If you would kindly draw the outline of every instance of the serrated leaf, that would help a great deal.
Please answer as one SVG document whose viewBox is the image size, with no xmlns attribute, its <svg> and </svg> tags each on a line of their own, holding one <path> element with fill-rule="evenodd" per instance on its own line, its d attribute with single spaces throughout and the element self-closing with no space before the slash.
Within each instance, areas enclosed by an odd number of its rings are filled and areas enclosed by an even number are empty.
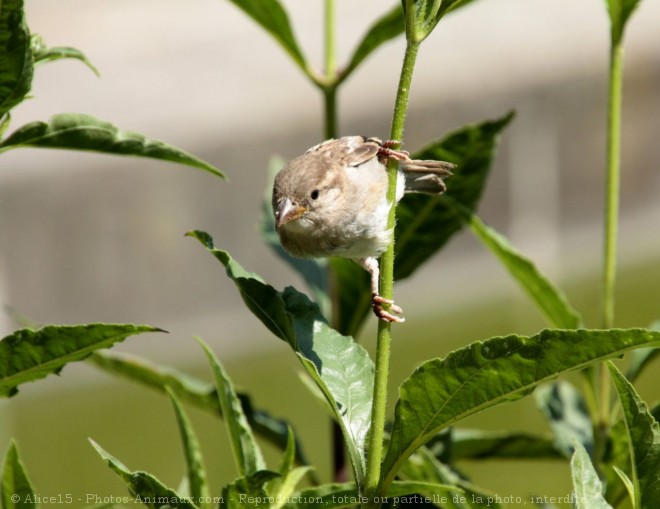
<svg viewBox="0 0 660 509">
<path fill-rule="evenodd" d="M 0 143 L 0 152 L 21 147 L 70 149 L 99 152 L 107 154 L 142 157 L 167 161 L 194 167 L 224 178 L 224 174 L 212 165 L 184 151 L 159 140 L 148 139 L 143 135 L 135 132 L 122 130 L 106 121 L 98 119 L 90 115 L 74 113 L 63 113 L 52 116 L 48 122 L 33 122 L 20 127 Z"/>
<path fill-rule="evenodd" d="M 345 79 L 374 51 L 384 43 L 396 37 L 404 32 L 405 26 L 402 6 L 398 5 L 377 20 L 369 29 L 356 48 L 346 69 L 341 72 L 341 82 Z"/>
<path fill-rule="evenodd" d="M 287 342 L 296 353 L 308 373 L 317 383 L 334 412 L 343 432 L 356 477 L 361 484 L 364 475 L 365 461 L 364 451 L 370 420 L 374 366 L 367 352 L 350 337 L 344 336 L 328 326 L 317 305 L 290 286 L 280 293 L 264 282 L 258 275 L 248 272 L 226 252 L 215 248 L 211 237 L 206 233 L 197 231 L 187 234 L 196 238 L 225 266 L 227 274 L 235 283 L 246 305 L 273 334 Z"/>
<path fill-rule="evenodd" d="M 23 100 L 30 90 L 33 76 L 33 66 L 30 42 L 30 34 L 25 20 L 23 0 L 5 0 L 0 3 L 0 118 L 4 117 L 6 113 Z"/>
<path fill-rule="evenodd" d="M 87 325 L 61 326 L 52 325 L 36 330 L 26 328 L 18 330 L 0 340 L 0 397 L 8 397 L 16 394 L 18 385 L 42 378 L 52 373 L 58 373 L 66 363 L 83 360 L 96 350 L 109 347 L 125 339 L 129 336 L 147 332 L 165 332 L 160 329 L 144 325 L 106 324 L 89 324 Z"/>
<path fill-rule="evenodd" d="M 200 446 L 196 435 L 189 420 L 177 398 L 173 390 L 168 388 L 167 391 L 174 408 L 186 462 L 187 484 L 189 494 L 193 500 L 198 500 L 201 507 L 211 507 L 206 501 L 210 495 L 207 483 L 207 478 Z"/>
<path fill-rule="evenodd" d="M 660 342 L 660 333 L 643 329 L 611 330 L 560 330 L 550 329 L 529 337 L 512 335 L 475 343 L 450 353 L 445 359 L 430 360 L 421 365 L 400 387 L 390 442 L 382 467 L 383 479 L 380 490 L 387 488 L 401 466 L 411 454 L 440 430 L 486 408 L 508 401 L 518 399 L 532 391 L 539 383 L 550 380 L 562 373 L 582 368 L 632 349 Z"/>
<path fill-rule="evenodd" d="M 650 413 L 646 404 L 641 399 L 632 385 L 613 364 L 609 362 L 608 366 L 620 399 L 629 440 L 632 469 L 632 480 L 635 497 L 633 505 L 634 509 L 642 509 L 660 506 L 660 478 L 658 474 L 660 470 L 660 426 Z"/>
<path fill-rule="evenodd" d="M 11 441 L 4 459 L 0 489 L 0 500 L 2 504 L 2 509 L 33 509 L 37 507 L 36 500 L 36 494 L 28 478 L 20 458 L 17 447 L 14 441 Z"/>
<path fill-rule="evenodd" d="M 42 37 L 37 34 L 32 34 L 31 39 L 31 45 L 33 58 L 35 64 L 40 63 L 44 63 L 64 59 L 75 59 L 80 61 L 88 67 L 98 77 L 99 73 L 95 66 L 90 62 L 83 52 L 75 48 L 69 47 L 47 47 Z"/>
<path fill-rule="evenodd" d="M 154 364 L 147 360 L 136 356 L 115 352 L 100 352 L 92 355 L 90 361 L 100 368 L 133 381 L 163 392 L 167 386 L 176 394 L 179 399 L 221 417 L 222 413 L 219 403 L 215 385 L 198 379 L 170 367 Z M 243 410 L 253 431 L 266 440 L 283 450 L 287 447 L 288 429 L 291 423 L 274 417 L 262 409 L 255 407 L 248 393 L 238 392 L 238 396 L 241 401 Z M 309 463 L 302 449 L 302 445 L 297 442 L 295 447 L 296 459 L 301 466 Z"/>
<path fill-rule="evenodd" d="M 596 471 L 586 450 L 580 442 L 576 441 L 574 444 L 574 452 L 571 461 L 571 470 L 574 493 L 575 509 L 612 509 L 612 505 L 608 504 L 603 495 L 603 487 Z"/>
<path fill-rule="evenodd" d="M 454 461 L 466 459 L 475 460 L 508 459 L 558 459 L 562 457 L 553 444 L 553 440 L 545 436 L 522 432 L 498 431 L 472 429 L 452 428 L 451 457 Z M 438 457 L 440 453 L 435 451 L 433 439 L 425 445 Z"/>
<path fill-rule="evenodd" d="M 578 312 L 571 307 L 564 294 L 539 272 L 535 265 L 515 249 L 504 237 L 488 226 L 479 218 L 457 202 L 449 198 L 448 203 L 463 220 L 468 224 L 475 235 L 502 263 L 512 276 L 544 314 L 550 323 L 554 327 L 569 329 L 581 327 L 581 318 Z"/>
<path fill-rule="evenodd" d="M 594 446 L 593 427 L 587 405 L 579 391 L 572 385 L 565 381 L 559 381 L 539 387 L 535 393 L 535 398 L 538 405 L 553 431 L 555 447 L 567 457 L 571 457 L 575 442 L 579 442 L 588 451 L 593 451 Z"/>
<path fill-rule="evenodd" d="M 218 359 L 210 348 L 200 338 L 198 340 L 206 355 L 211 366 L 216 384 L 219 402 L 224 416 L 236 467 L 241 477 L 249 477 L 266 468 L 261 450 L 254 437 L 231 380 Z"/>
<path fill-rule="evenodd" d="M 101 457 L 116 474 L 124 481 L 128 488 L 130 494 L 137 498 L 134 502 L 139 502 L 153 509 L 161 509 L 164 507 L 170 507 L 178 509 L 195 509 L 198 507 L 191 503 L 189 498 L 180 495 L 172 489 L 167 487 L 156 478 L 147 472 L 139 471 L 131 471 L 122 463 L 107 452 L 99 445 L 90 439 L 91 444 Z"/>
<path fill-rule="evenodd" d="M 484 508 L 499 509 L 503 507 L 497 500 L 495 494 L 474 485 L 460 476 L 448 466 L 439 461 L 432 451 L 426 447 L 422 447 L 406 461 L 398 475 L 403 478 L 439 484 L 454 487 L 458 493 L 454 493 L 450 499 L 442 501 L 441 507 L 449 509 L 479 509 Z"/>
<path fill-rule="evenodd" d="M 279 474 L 270 471 L 264 470 L 245 477 L 240 478 L 228 485 L 223 487 L 222 492 L 221 501 L 219 505 L 220 509 L 259 509 L 270 506 L 266 487 L 269 482 L 278 477 Z"/>
<path fill-rule="evenodd" d="M 328 293 L 328 276 L 327 271 L 328 261 L 324 259 L 306 259 L 296 258 L 288 254 L 281 245 L 275 226 L 274 216 L 271 203 L 272 189 L 275 176 L 285 164 L 284 160 L 278 157 L 272 157 L 269 163 L 269 175 L 259 221 L 259 226 L 262 238 L 271 249 L 283 260 L 301 275 L 325 316 L 329 316 L 330 310 L 330 299 Z"/>
<path fill-rule="evenodd" d="M 308 72 L 307 65 L 301 50 L 293 33 L 288 16 L 285 10 L 278 0 L 229 0 L 239 8 L 269 33 L 283 48 L 286 52 L 303 71 Z"/>
<path fill-rule="evenodd" d="M 623 38 L 626 25 L 630 17 L 639 4 L 641 0 L 605 0 L 611 24 L 611 39 L 613 46 L 620 44 Z"/>
<path fill-rule="evenodd" d="M 409 276 L 444 245 L 448 240 L 464 226 L 462 220 L 448 203 L 447 196 L 471 211 L 475 210 L 483 192 L 488 174 L 494 157 L 500 134 L 514 116 L 510 113 L 502 118 L 464 127 L 412 154 L 412 159 L 432 159 L 449 161 L 457 164 L 454 174 L 447 182 L 447 190 L 444 196 L 435 197 L 415 193 L 404 196 L 397 208 L 397 223 L 395 231 L 395 241 L 396 261 L 394 272 L 395 279 L 403 279 Z"/>
</svg>

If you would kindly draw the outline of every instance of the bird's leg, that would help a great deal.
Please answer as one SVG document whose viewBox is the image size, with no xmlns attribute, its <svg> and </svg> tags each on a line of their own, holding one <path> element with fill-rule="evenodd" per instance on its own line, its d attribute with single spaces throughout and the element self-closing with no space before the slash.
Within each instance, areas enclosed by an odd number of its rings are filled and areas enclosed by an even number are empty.
<svg viewBox="0 0 660 509">
<path fill-rule="evenodd" d="M 372 308 L 376 316 L 384 321 L 401 323 L 405 321 L 404 317 L 394 316 L 402 314 L 402 309 L 394 304 L 393 300 L 382 297 L 379 293 L 379 269 L 378 260 L 373 257 L 369 257 L 356 260 L 363 268 L 369 272 L 371 278 Z M 390 304 L 391 313 L 387 311 L 383 308 L 383 304 Z"/>
<path fill-rule="evenodd" d="M 402 150 L 394 149 L 391 147 L 399 145 L 400 142 L 395 140 L 388 140 L 381 143 L 378 153 L 378 157 L 388 159 L 394 159 L 398 161 L 410 161 L 409 152 Z"/>
</svg>

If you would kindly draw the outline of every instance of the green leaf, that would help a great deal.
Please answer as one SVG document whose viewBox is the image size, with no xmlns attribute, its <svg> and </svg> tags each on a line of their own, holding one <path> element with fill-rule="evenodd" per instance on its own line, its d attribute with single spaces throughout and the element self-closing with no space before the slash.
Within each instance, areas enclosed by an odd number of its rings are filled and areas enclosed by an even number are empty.
<svg viewBox="0 0 660 509">
<path fill-rule="evenodd" d="M 462 494 L 464 490 L 455 486 L 433 482 L 414 480 L 394 481 L 387 492 L 387 497 L 391 499 L 395 502 L 395 507 L 398 503 L 413 504 L 427 503 L 440 504 L 445 504 L 458 494 Z"/>
<path fill-rule="evenodd" d="M 641 0 L 605 0 L 606 2 L 611 24 L 611 41 L 613 46 L 620 44 L 623 38 L 626 24 Z"/>
<path fill-rule="evenodd" d="M 592 451 L 594 447 L 593 424 L 585 401 L 577 389 L 567 381 L 558 381 L 538 388 L 535 394 L 536 402 L 553 430 L 555 447 L 569 458 L 573 452 L 575 442 L 579 442 L 588 451 Z"/>
<path fill-rule="evenodd" d="M 449 202 L 447 196 L 471 211 L 475 210 L 483 192 L 488 175 L 496 150 L 500 133 L 513 117 L 511 112 L 500 119 L 464 127 L 412 154 L 413 159 L 433 159 L 449 161 L 458 164 L 454 174 L 447 182 L 447 191 L 444 196 L 435 197 L 415 193 L 404 196 L 397 208 L 397 223 L 395 231 L 396 264 L 394 274 L 398 280 L 408 277 L 431 256 L 444 246 L 447 241 L 465 225 Z"/>
<path fill-rule="evenodd" d="M 462 478 L 448 466 L 439 461 L 432 451 L 426 447 L 422 447 L 407 460 L 398 474 L 401 478 L 433 483 L 440 485 L 453 486 L 456 491 L 449 500 L 443 500 L 441 507 L 449 509 L 479 509 L 484 508 L 499 509 L 503 507 L 497 500 L 496 495 L 476 486 Z"/>
<path fill-rule="evenodd" d="M 624 471 L 617 467 L 613 465 L 613 470 L 620 480 L 625 487 L 629 497 L 631 504 L 635 499 L 635 495 L 634 486 L 632 482 Z"/>
<path fill-rule="evenodd" d="M 161 509 L 164 507 L 168 507 L 184 509 L 196 509 L 197 506 L 191 503 L 188 497 L 180 496 L 178 493 L 162 484 L 159 480 L 147 472 L 139 471 L 131 471 L 122 463 L 107 452 L 93 440 L 89 439 L 91 444 L 101 457 L 116 474 L 124 481 L 128 488 L 131 495 L 137 498 L 133 502 L 139 502 L 153 509 Z"/>
<path fill-rule="evenodd" d="M 292 429 L 289 429 L 289 439 L 279 470 L 278 468 L 279 477 L 273 479 L 267 486 L 267 491 L 269 496 L 275 498 L 275 503 L 270 505 L 274 509 L 279 509 L 290 499 L 296 487 L 304 477 L 306 475 L 311 472 L 312 468 L 308 466 L 302 467 L 294 468 L 295 446 L 295 440 Z"/>
<path fill-rule="evenodd" d="M 301 275 L 325 316 L 329 316 L 330 310 L 330 299 L 328 293 L 328 278 L 327 269 L 328 263 L 326 259 L 306 259 L 296 258 L 288 254 L 281 245 L 276 231 L 271 202 L 273 184 L 275 176 L 285 164 L 284 160 L 278 157 L 272 157 L 269 163 L 269 176 L 261 211 L 259 226 L 263 240 L 283 260 Z"/>
<path fill-rule="evenodd" d="M 213 372 L 219 401 L 224 417 L 236 466 L 241 477 L 251 476 L 257 472 L 265 469 L 265 463 L 260 449 L 254 437 L 231 380 L 218 359 L 210 348 L 202 340 L 198 339 L 207 357 Z"/>
<path fill-rule="evenodd" d="M 334 257 L 329 259 L 334 288 L 336 288 L 336 294 L 337 304 L 333 318 L 333 322 L 341 333 L 356 337 L 371 310 L 371 294 L 369 273 L 350 259 Z"/>
<path fill-rule="evenodd" d="M 397 5 L 374 23 L 363 37 L 355 50 L 347 67 L 341 74 L 340 81 L 344 80 L 374 51 L 384 43 L 396 37 L 404 32 L 405 28 L 402 5 Z"/>
<path fill-rule="evenodd" d="M 504 431 L 493 431 L 470 429 L 452 428 L 451 457 L 455 460 L 469 459 L 474 460 L 510 459 L 558 459 L 562 457 L 553 444 L 550 438 L 529 433 Z M 434 445 L 434 438 L 425 446 L 432 451 L 437 458 L 443 451 L 436 451 Z"/>
<path fill-rule="evenodd" d="M 571 470 L 575 499 L 575 509 L 612 509 L 612 506 L 608 504 L 603 495 L 603 488 L 602 484 L 587 452 L 580 442 L 576 441 L 574 444 L 575 451 L 571 460 Z"/>
<path fill-rule="evenodd" d="M 631 474 L 631 468 L 630 457 L 626 427 L 623 416 L 610 428 L 608 435 L 608 442 L 606 445 L 606 454 L 602 461 L 600 470 L 605 476 L 604 481 L 606 488 L 605 498 L 616 508 L 626 496 L 627 488 L 621 477 L 616 471 L 617 469 L 626 474 L 626 477 Z"/>
<path fill-rule="evenodd" d="M 630 363 L 626 372 L 625 376 L 631 383 L 634 382 L 644 369 L 655 359 L 660 355 L 660 348 L 641 348 L 632 352 L 630 356 Z M 648 327 L 651 330 L 660 331 L 660 321 L 656 321 Z"/>
<path fill-rule="evenodd" d="M 264 470 L 245 477 L 240 478 L 222 489 L 221 501 L 219 505 L 220 509 L 244 509 L 248 508 L 261 509 L 270 507 L 266 486 L 276 478 L 279 474 L 269 471 Z"/>
<path fill-rule="evenodd" d="M 483 221 L 464 207 L 453 200 L 448 198 L 449 204 L 460 217 L 469 225 L 473 232 L 497 257 L 513 277 L 527 293 L 554 327 L 572 329 L 581 327 L 581 317 L 570 305 L 562 292 L 540 273 L 533 263 L 526 258 L 508 243 L 507 239 L 483 223 Z"/>
<path fill-rule="evenodd" d="M 362 505 L 368 500 L 365 496 L 359 493 L 355 483 L 333 483 L 305 489 L 298 492 L 290 497 L 290 501 L 283 506 L 286 509 L 329 509 Z M 415 481 L 394 481 L 386 496 L 401 502 L 405 502 L 404 497 L 409 497 L 409 503 L 413 502 L 412 495 L 422 494 L 439 502 L 444 497 L 449 497 L 463 490 L 458 488 L 431 482 Z M 418 495 L 417 501 L 422 498 Z"/>
<path fill-rule="evenodd" d="M 11 122 L 11 116 L 9 112 L 7 112 L 4 116 L 0 115 L 0 139 L 2 138 L 5 132 L 8 128 Z"/>
<path fill-rule="evenodd" d="M 4 117 L 6 113 L 18 104 L 22 102 L 30 90 L 33 74 L 33 67 L 30 43 L 30 34 L 25 20 L 23 0 L 3 0 L 0 4 L 0 118 Z"/>
<path fill-rule="evenodd" d="M 290 286 L 280 293 L 255 274 L 248 272 L 226 252 L 215 248 L 211 237 L 207 233 L 196 231 L 187 234 L 197 239 L 225 266 L 227 274 L 235 283 L 246 305 L 272 333 L 288 343 L 295 352 L 308 373 L 315 381 L 323 393 L 342 429 L 357 480 L 361 483 L 364 475 L 365 461 L 364 455 L 366 438 L 369 429 L 374 366 L 367 352 L 350 337 L 344 336 L 328 326 L 317 305 Z"/>
<path fill-rule="evenodd" d="M 660 426 L 650 413 L 647 406 L 641 399 L 632 385 L 613 364 L 609 363 L 609 368 L 619 396 L 628 434 L 632 467 L 632 481 L 634 488 L 635 498 L 633 506 L 637 509 L 660 507 L 660 480 L 657 475 L 660 470 Z"/>
<path fill-rule="evenodd" d="M 305 58 L 300 49 L 292 30 L 288 16 L 285 10 L 278 0 L 229 0 L 235 5 L 243 11 L 270 34 L 283 48 L 286 52 L 303 71 L 308 73 L 308 68 Z"/>
<path fill-rule="evenodd" d="M 36 500 L 36 494 L 28 478 L 20 458 L 16 444 L 13 440 L 9 446 L 4 460 L 0 490 L 0 500 L 2 504 L 2 509 L 33 509 L 37 507 Z"/>
<path fill-rule="evenodd" d="M 110 373 L 124 377 L 162 392 L 168 387 L 174 392 L 179 399 L 221 417 L 222 415 L 215 386 L 166 366 L 156 365 L 142 358 L 122 353 L 108 351 L 93 354 L 90 359 L 92 363 Z M 241 401 L 243 410 L 253 431 L 266 440 L 283 450 L 287 447 L 289 422 L 275 418 L 265 411 L 255 407 L 248 393 L 238 392 L 238 396 Z M 296 443 L 295 452 L 298 463 L 303 465 L 308 464 L 300 443 Z"/>
<path fill-rule="evenodd" d="M 66 363 L 83 360 L 95 350 L 111 347 L 114 343 L 122 341 L 129 336 L 146 332 L 165 332 L 160 329 L 143 325 L 103 324 L 91 324 L 87 325 L 61 326 L 48 326 L 38 330 L 20 329 L 0 340 L 0 398 L 15 395 L 20 384 L 42 378 L 52 373 L 58 373 Z"/>
<path fill-rule="evenodd" d="M 283 507 L 286 509 L 330 509 L 360 505 L 363 499 L 359 493 L 354 482 L 325 484 L 319 486 L 303 489 L 292 496 L 288 502 Z"/>
<path fill-rule="evenodd" d="M 100 152 L 110 154 L 143 157 L 173 162 L 198 168 L 223 178 L 225 174 L 208 163 L 184 151 L 158 140 L 147 139 L 141 134 L 129 131 L 124 131 L 109 123 L 89 115 L 72 113 L 63 113 L 52 116 L 48 122 L 35 122 L 22 126 L 0 143 L 0 152 L 20 147 L 71 149 Z"/>
<path fill-rule="evenodd" d="M 99 72 L 95 67 L 80 50 L 70 47 L 54 47 L 50 48 L 46 46 L 42 38 L 37 34 L 32 34 L 31 39 L 31 45 L 34 63 L 49 62 L 64 59 L 75 59 L 80 61 L 99 77 Z"/>
<path fill-rule="evenodd" d="M 634 382 L 646 366 L 647 366 L 660 355 L 660 348 L 644 348 L 633 351 L 630 358 L 630 363 L 626 372 L 626 377 L 629 381 Z"/>
<path fill-rule="evenodd" d="M 173 405 L 175 413 L 186 460 L 187 482 L 189 493 L 193 500 L 204 501 L 208 500 L 210 495 L 207 483 L 206 474 L 202 455 L 198 440 L 188 418 L 182 408 L 174 392 L 169 387 L 167 391 Z M 209 503 L 201 503 L 197 505 L 204 507 L 210 507 Z"/>
<path fill-rule="evenodd" d="M 550 380 L 562 373 L 583 368 L 597 362 L 638 347 L 660 342 L 660 333 L 642 329 L 614 330 L 558 330 L 550 329 L 530 337 L 512 335 L 475 343 L 450 353 L 447 358 L 430 360 L 421 365 L 400 387 L 391 438 L 382 469 L 384 480 L 379 490 L 387 487 L 408 457 L 440 430 L 486 408 L 523 397 L 535 388 L 539 383 Z"/>
<path fill-rule="evenodd" d="M 444 15 L 470 3 L 473 0 L 403 0 L 404 10 L 412 16 L 409 30 L 413 30 L 413 33 L 407 33 L 407 38 L 417 42 L 423 41 L 433 30 Z"/>
</svg>

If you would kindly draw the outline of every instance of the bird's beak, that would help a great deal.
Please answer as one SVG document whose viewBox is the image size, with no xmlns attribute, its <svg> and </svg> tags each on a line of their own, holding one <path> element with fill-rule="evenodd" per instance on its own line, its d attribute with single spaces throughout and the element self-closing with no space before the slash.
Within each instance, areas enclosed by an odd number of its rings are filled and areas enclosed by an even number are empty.
<svg viewBox="0 0 660 509">
<path fill-rule="evenodd" d="M 294 221 L 300 218 L 306 210 L 306 208 L 297 204 L 292 202 L 289 198 L 287 198 L 278 204 L 275 214 L 276 229 L 278 229 L 289 222 Z"/>
</svg>

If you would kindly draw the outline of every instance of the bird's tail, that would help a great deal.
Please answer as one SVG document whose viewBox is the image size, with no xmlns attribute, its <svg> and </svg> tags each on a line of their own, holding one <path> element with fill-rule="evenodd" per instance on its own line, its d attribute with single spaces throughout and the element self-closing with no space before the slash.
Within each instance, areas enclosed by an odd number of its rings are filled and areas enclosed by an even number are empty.
<svg viewBox="0 0 660 509">
<path fill-rule="evenodd" d="M 401 168 L 405 177 L 405 192 L 413 192 L 437 195 L 444 193 L 446 189 L 444 180 L 452 175 L 452 171 L 457 165 L 448 162 L 433 160 L 409 160 L 401 163 Z"/>
</svg>

